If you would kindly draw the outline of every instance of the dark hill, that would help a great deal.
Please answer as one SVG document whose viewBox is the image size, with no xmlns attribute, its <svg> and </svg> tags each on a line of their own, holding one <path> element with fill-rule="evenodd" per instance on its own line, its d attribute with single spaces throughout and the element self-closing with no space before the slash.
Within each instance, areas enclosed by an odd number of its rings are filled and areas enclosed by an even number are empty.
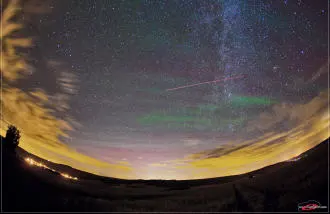
<svg viewBox="0 0 330 214">
<path fill-rule="evenodd" d="M 142 211 L 186 211 L 213 212 L 220 211 L 224 212 L 241 211 L 297 211 L 299 203 L 311 200 L 315 200 L 328 207 L 328 139 L 302 155 L 300 160 L 293 162 L 283 162 L 242 175 L 208 179 L 180 181 L 170 180 L 126 180 L 102 177 L 77 170 L 67 166 L 51 163 L 46 164 L 52 167 L 67 172 L 72 175 L 79 177 L 78 181 L 66 179 L 47 170 L 30 166 L 22 159 L 27 156 L 32 156 L 43 163 L 48 162 L 32 155 L 19 148 L 16 153 L 2 151 L 2 211 L 133 211 L 137 212 Z M 319 211 L 327 211 L 327 209 L 319 209 Z"/>
</svg>

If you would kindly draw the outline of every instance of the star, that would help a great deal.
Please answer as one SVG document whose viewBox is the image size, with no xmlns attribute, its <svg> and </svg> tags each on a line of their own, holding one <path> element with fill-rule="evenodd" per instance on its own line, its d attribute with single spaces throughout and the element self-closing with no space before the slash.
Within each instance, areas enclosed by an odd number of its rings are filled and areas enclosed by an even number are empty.
<svg viewBox="0 0 330 214">
<path fill-rule="evenodd" d="M 250 138 L 258 139 L 263 136 L 284 135 L 295 129 L 289 125 L 295 122 L 292 115 L 299 112 L 285 112 L 281 104 L 288 103 L 299 106 L 309 101 L 327 87 L 322 76 L 325 72 L 321 69 L 328 59 L 327 15 L 327 1 L 260 1 L 109 1 L 105 4 L 100 1 L 73 0 L 54 3 L 53 13 L 35 20 L 37 27 L 42 30 L 35 44 L 37 51 L 27 51 L 35 69 L 28 70 L 35 81 L 27 82 L 26 88 L 39 88 L 52 94 L 61 94 L 57 100 L 66 100 L 67 111 L 53 113 L 60 122 L 69 116 L 77 120 L 77 128 L 68 134 L 72 138 L 66 142 L 68 147 L 83 149 L 85 155 L 101 160 L 111 157 L 111 164 L 120 161 L 128 161 L 137 178 L 144 178 L 149 164 L 155 161 L 171 161 L 197 153 L 209 151 L 231 141 L 234 147 Z M 61 72 L 73 74 L 62 80 L 67 89 L 64 95 L 58 84 Z M 61 161 L 74 166 L 82 164 L 54 152 L 55 156 Z M 62 61 L 65 67 L 43 66 L 46 60 Z M 189 173 L 198 175 L 197 171 L 182 171 L 178 170 L 173 176 L 186 176 L 190 180 Z M 188 138 L 200 142 L 191 148 L 181 144 Z M 26 32 L 36 37 L 37 29 L 27 25 Z M 260 152 L 260 163 L 270 163 L 265 154 Z M 280 141 L 277 148 L 284 149 L 288 142 Z M 223 175 L 218 169 L 212 176 Z M 108 170 L 106 174 L 113 177 L 113 170 Z M 297 149 L 305 148 L 306 144 L 300 144 Z M 292 128 L 283 133 L 283 127 Z M 41 130 L 53 130 L 44 126 Z M 242 170 L 246 159 L 242 158 Z M 37 116 L 31 111 L 31 118 Z M 73 88 L 69 87 L 75 79 Z M 89 170 L 95 172 L 92 166 Z"/>
</svg>

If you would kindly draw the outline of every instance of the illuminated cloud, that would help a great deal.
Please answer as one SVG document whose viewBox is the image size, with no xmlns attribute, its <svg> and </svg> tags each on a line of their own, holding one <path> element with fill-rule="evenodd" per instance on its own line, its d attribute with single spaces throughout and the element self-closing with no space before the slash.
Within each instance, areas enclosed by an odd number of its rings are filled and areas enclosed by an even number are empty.
<svg viewBox="0 0 330 214">
<path fill-rule="evenodd" d="M 328 108 L 328 90 L 326 90 L 322 92 L 321 91 L 320 95 L 314 98 L 310 101 L 306 103 L 299 104 L 285 103 L 278 104 L 273 106 L 272 110 L 269 112 L 263 112 L 256 120 L 251 121 L 247 124 L 247 128 L 248 132 L 258 131 L 281 130 L 288 130 L 302 122 L 307 120 L 314 116 L 319 114 L 324 111 Z"/>
<path fill-rule="evenodd" d="M 18 15 L 20 5 L 19 1 L 11 0 L 1 15 L 1 24 L 3 28 L 1 32 L 1 40 L 4 44 L 6 48 L 1 49 L 2 58 L 1 73 L 4 78 L 3 84 L 1 86 L 2 94 L 0 102 L 2 109 L 1 119 L 2 125 L 0 131 L 1 136 L 5 136 L 7 125 L 12 124 L 18 127 L 21 132 L 21 138 L 19 146 L 27 151 L 40 157 L 54 162 L 68 165 L 78 169 L 101 175 L 127 177 L 132 169 L 125 163 L 112 164 L 104 162 L 77 152 L 63 143 L 60 139 L 68 137 L 68 132 L 72 130 L 80 124 L 67 113 L 70 107 L 69 105 L 70 95 L 75 94 L 77 89 L 76 85 L 78 81 L 75 75 L 67 70 L 61 63 L 53 60 L 47 64 L 58 73 L 58 83 L 62 90 L 55 94 L 50 94 L 42 89 L 36 88 L 26 91 L 13 86 L 13 82 L 20 78 L 26 77 L 28 77 L 31 66 L 26 61 L 18 52 L 17 47 L 24 48 L 30 47 L 32 44 L 30 38 L 18 38 L 12 35 L 15 32 L 23 29 L 23 24 L 12 21 L 13 17 Z M 23 81 L 30 81 L 26 78 Z"/>
<path fill-rule="evenodd" d="M 320 93 L 320 95 L 314 98 L 309 103 L 286 106 L 282 104 L 275 105 L 271 112 L 265 113 L 255 120 L 250 122 L 249 131 L 254 132 L 257 130 L 267 131 L 260 138 L 249 140 L 243 140 L 234 144 L 224 145 L 219 148 L 198 153 L 187 156 L 188 163 L 176 167 L 176 171 L 186 170 L 186 174 L 180 179 L 187 179 L 190 177 L 197 178 L 218 177 L 244 173 L 251 171 L 279 162 L 284 161 L 297 156 L 318 144 L 329 137 L 328 129 L 330 124 L 328 112 L 328 92 L 327 90 Z M 275 132 L 269 130 L 278 130 L 273 127 L 290 121 L 290 128 L 280 130 Z M 183 160 L 177 160 L 172 164 L 179 163 Z"/>
<path fill-rule="evenodd" d="M 26 48 L 32 46 L 32 39 L 27 37 L 12 37 L 16 32 L 22 30 L 24 25 L 20 22 L 14 19 L 16 16 L 20 7 L 20 1 L 16 0 L 11 0 L 13 1 L 9 1 L 6 8 L 1 15 L 1 33 L 0 38 L 2 47 L 1 48 L 1 72 L 2 76 L 5 80 L 9 82 L 13 82 L 20 78 L 24 77 L 27 73 L 28 64 L 25 58 L 21 56 L 17 49 L 18 48 Z"/>
<path fill-rule="evenodd" d="M 122 18 L 117 22 L 109 22 L 108 15 L 96 18 L 89 10 L 94 3 L 82 1 L 82 5 L 63 15 L 60 11 L 52 16 L 44 16 L 41 20 L 54 28 L 51 41 L 41 38 L 41 43 L 50 44 L 45 51 L 43 66 L 31 66 L 18 50 L 31 47 L 34 42 L 28 37 L 22 37 L 23 20 L 18 17 L 19 22 L 13 22 L 18 7 L 23 6 L 24 20 L 32 21 L 31 15 L 48 11 L 30 1 L 16 1 L 12 0 L 2 15 L 1 23 L 4 28 L 1 34 L 3 62 L 1 69 L 4 78 L 1 102 L 3 109 L 1 135 L 5 134 L 7 124 L 15 124 L 22 132 L 20 146 L 29 152 L 48 160 L 100 175 L 123 178 L 147 178 L 180 179 L 202 178 L 244 173 L 270 164 L 289 159 L 314 146 L 328 137 L 329 119 L 327 112 L 328 93 L 324 91 L 318 97 L 314 94 L 322 88 L 318 83 L 326 79 L 327 63 L 314 73 L 308 70 L 324 59 L 326 39 L 323 26 L 309 30 L 318 34 L 317 41 L 309 38 L 301 21 L 288 24 L 294 29 L 274 29 L 274 20 L 284 25 L 282 15 L 288 20 L 294 17 L 279 11 L 278 17 L 274 16 L 272 6 L 264 10 L 264 16 L 251 15 L 249 8 L 243 8 L 240 1 L 231 1 L 211 3 L 206 1 L 191 5 L 193 17 L 182 17 L 181 10 L 189 11 L 183 7 L 168 18 L 172 26 L 165 24 L 159 28 L 157 3 L 140 7 L 150 11 L 151 21 L 142 16 Z M 242 75 L 245 77 L 218 84 L 204 84 L 194 87 L 189 86 L 225 76 Z M 36 88 L 31 80 L 39 72 L 48 77 L 42 84 L 50 87 Z M 86 14 L 88 25 L 78 28 L 76 14 Z M 301 43 L 290 40 L 298 35 L 306 42 L 305 51 L 301 51 Z M 123 29 L 137 30 L 135 35 L 124 36 Z M 24 90 L 13 84 L 24 80 L 28 88 Z M 67 66 L 55 58 L 60 57 L 73 64 Z M 56 21 L 63 19 L 68 25 L 59 27 Z M 187 88 L 170 92 L 165 90 L 181 86 Z M 190 25 L 187 33 L 182 34 L 181 28 Z M 283 37 L 283 44 L 278 44 L 275 38 Z M 95 39 L 90 33 L 103 37 L 108 39 Z M 174 0 L 170 5 L 178 8 Z M 106 29 L 99 23 L 110 25 Z M 112 10 L 112 4 L 104 5 Z M 91 51 L 90 43 L 97 52 Z M 255 24 L 260 17 L 265 19 Z M 291 46 L 290 51 L 282 49 Z M 90 25 L 96 29 L 85 28 Z M 213 8 L 222 8 L 220 12 Z M 144 50 L 153 50 L 149 54 Z M 70 114 L 75 114 L 79 121 Z M 51 9 L 51 4 L 45 7 Z M 312 96 L 316 97 L 306 102 Z M 320 61 L 315 61 L 312 56 Z"/>
</svg>

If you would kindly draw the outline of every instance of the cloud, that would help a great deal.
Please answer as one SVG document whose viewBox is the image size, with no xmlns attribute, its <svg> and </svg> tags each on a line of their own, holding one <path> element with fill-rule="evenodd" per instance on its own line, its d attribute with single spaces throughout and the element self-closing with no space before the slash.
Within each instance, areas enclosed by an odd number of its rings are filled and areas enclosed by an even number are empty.
<svg viewBox="0 0 330 214">
<path fill-rule="evenodd" d="M 29 76 L 27 71 L 32 69 L 18 51 L 17 47 L 25 48 L 32 46 L 32 42 L 29 38 L 21 37 L 23 38 L 12 37 L 12 33 L 23 29 L 23 24 L 12 20 L 14 16 L 18 15 L 19 1 L 11 0 L 1 15 L 1 23 L 3 30 L 1 37 L 6 48 L 1 49 L 2 60 L 1 73 L 4 79 L 1 85 L 2 96 L 0 97 L 1 113 L 1 120 L 0 135 L 5 136 L 7 125 L 11 124 L 17 126 L 21 133 L 21 137 L 19 146 L 27 151 L 40 157 L 51 161 L 57 163 L 65 164 L 75 168 L 97 174 L 117 177 L 128 177 L 131 171 L 131 167 L 124 163 L 110 164 L 87 156 L 65 145 L 60 139 L 68 136 L 68 132 L 73 130 L 79 123 L 65 113 L 70 107 L 68 102 L 71 95 L 76 92 L 77 77 L 68 71 L 62 63 L 52 60 L 47 64 L 58 74 L 58 82 L 61 87 L 61 91 L 55 94 L 50 94 L 40 88 L 36 88 L 29 91 L 24 91 L 11 84 L 19 78 L 27 77 Z M 25 6 L 25 12 L 37 12 L 36 10 L 30 11 Z M 25 78 L 24 81 L 29 81 L 29 79 Z"/>
<path fill-rule="evenodd" d="M 254 135 L 261 130 L 263 134 L 257 138 L 253 137 L 249 139 L 239 139 L 229 144 L 225 144 L 217 148 L 204 151 L 186 156 L 184 159 L 172 160 L 171 166 L 175 166 L 175 171 L 181 175 L 180 179 L 189 179 L 193 178 L 198 179 L 202 178 L 226 176 L 244 173 L 251 171 L 295 157 L 315 146 L 329 137 L 328 129 L 330 125 L 330 120 L 328 112 L 328 90 L 322 92 L 316 97 L 304 104 L 277 104 L 268 112 L 263 113 L 257 118 L 249 123 L 250 128 L 248 129 L 249 133 Z M 289 123 L 288 127 L 279 130 L 277 127 L 281 124 L 285 124 Z"/>
<path fill-rule="evenodd" d="M 119 161 L 115 163 L 117 163 L 117 164 L 126 166 L 130 166 L 130 163 L 126 161 Z"/>
<path fill-rule="evenodd" d="M 116 164 L 105 163 L 77 152 L 73 149 L 68 147 L 59 140 L 60 137 L 66 137 L 67 135 L 66 131 L 74 130 L 70 123 L 76 122 L 71 118 L 59 119 L 52 114 L 54 111 L 46 107 L 48 100 L 47 94 L 40 89 L 28 93 L 16 88 L 12 88 L 4 87 L 2 91 L 1 103 L 2 107 L 2 113 L 1 118 L 4 125 L 0 129 L 2 137 L 4 136 L 7 128 L 5 125 L 13 124 L 18 127 L 21 132 L 21 138 L 19 146 L 28 151 L 40 157 L 56 163 L 66 164 L 75 168 L 101 175 L 127 177 L 131 168 L 125 164 L 120 163 Z"/>
<path fill-rule="evenodd" d="M 162 162 L 163 163 L 151 163 L 147 165 L 150 167 L 167 167 L 168 165 L 167 164 Z"/>
<path fill-rule="evenodd" d="M 15 32 L 22 30 L 24 26 L 22 22 L 18 22 L 16 18 L 15 22 L 14 19 L 19 15 L 20 1 L 16 0 L 12 0 L 7 3 L 5 8 L 1 14 L 1 20 L 0 18 L 1 26 L 1 32 L 0 36 L 1 42 L 1 74 L 4 80 L 10 82 L 15 82 L 17 79 L 25 77 L 28 73 L 28 64 L 25 58 L 19 53 L 18 48 L 28 48 L 32 46 L 32 39 L 27 37 L 20 37 L 14 36 Z"/>
<path fill-rule="evenodd" d="M 198 139 L 184 139 L 182 140 L 184 144 L 184 145 L 189 147 L 194 146 L 196 146 L 200 144 L 202 142 Z"/>
<path fill-rule="evenodd" d="M 68 94 L 73 94 L 77 93 L 77 88 L 76 84 L 78 81 L 77 76 L 75 74 L 68 72 L 63 72 L 63 70 L 60 74 L 60 79 L 59 77 L 58 82 L 64 92 Z"/>
<path fill-rule="evenodd" d="M 307 120 L 314 116 L 319 114 L 328 108 L 328 89 L 319 94 L 319 96 L 315 97 L 310 101 L 306 103 L 298 104 L 281 103 L 281 104 L 274 105 L 271 111 L 262 113 L 259 117 L 252 121 L 249 121 L 247 125 L 247 132 L 260 131 L 264 131 L 262 132 L 273 130 L 288 130 L 302 122 Z"/>
<path fill-rule="evenodd" d="M 78 85 L 79 81 L 77 75 L 72 72 L 73 71 L 68 70 L 64 63 L 61 62 L 56 60 L 48 60 L 47 63 L 49 70 L 53 71 L 57 76 L 56 82 L 57 82 L 61 89 L 62 93 L 70 95 L 75 94 L 78 92 Z"/>
</svg>

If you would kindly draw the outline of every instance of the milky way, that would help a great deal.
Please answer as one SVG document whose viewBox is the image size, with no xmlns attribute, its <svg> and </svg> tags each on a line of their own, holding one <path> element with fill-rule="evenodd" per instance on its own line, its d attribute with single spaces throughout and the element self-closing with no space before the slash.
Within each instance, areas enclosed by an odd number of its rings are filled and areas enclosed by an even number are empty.
<svg viewBox="0 0 330 214">
<path fill-rule="evenodd" d="M 55 1 L 51 3 L 52 13 L 40 16 L 28 33 L 39 37 L 31 54 L 37 71 L 44 70 L 43 74 L 33 76 L 26 87 L 39 87 L 48 91 L 58 91 L 54 76 L 54 64 L 48 64 L 56 60 L 63 62 L 72 75 L 61 78 L 70 79 L 74 78 L 75 87 L 71 93 L 69 114 L 81 124 L 69 133 L 70 137 L 62 140 L 65 144 L 79 152 L 106 162 L 125 165 L 132 170 L 132 175 L 124 175 L 90 169 L 91 172 L 118 177 L 143 178 L 199 178 L 241 173 L 289 158 L 321 142 L 328 134 L 315 132 L 318 122 L 327 126 L 329 118 L 324 122 L 324 116 L 327 103 L 325 92 L 328 88 L 327 75 L 328 45 L 327 32 L 328 2 L 295 0 L 281 1 L 242 0 L 172 1 L 134 0 L 110 1 Z M 302 134 L 301 130 L 315 134 L 313 140 L 303 141 L 294 146 L 288 142 Z M 222 161 L 235 163 L 240 154 L 243 159 L 236 165 L 221 166 Z M 312 108 L 310 117 L 304 117 L 307 106 Z M 60 159 L 65 163 L 78 167 L 73 161 Z M 265 151 L 272 148 L 278 152 L 266 155 Z M 316 126 L 311 127 L 301 125 L 307 121 Z M 253 147 L 259 153 L 251 153 Z M 212 173 L 216 167 L 218 173 Z"/>
</svg>

